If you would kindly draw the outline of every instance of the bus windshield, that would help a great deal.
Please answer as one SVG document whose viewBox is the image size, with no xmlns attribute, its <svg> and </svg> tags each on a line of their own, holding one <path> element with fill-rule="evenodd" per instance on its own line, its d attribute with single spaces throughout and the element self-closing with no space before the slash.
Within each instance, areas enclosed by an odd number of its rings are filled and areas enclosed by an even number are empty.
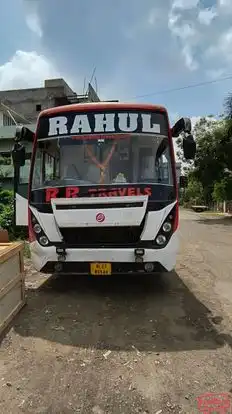
<svg viewBox="0 0 232 414">
<path fill-rule="evenodd" d="M 169 141 L 167 136 L 147 134 L 129 134 L 121 134 L 101 135 L 100 139 L 92 135 L 84 136 L 72 136 L 45 138 L 38 141 L 36 149 L 33 169 L 32 190 L 55 186 L 67 186 L 71 185 L 78 186 L 109 185 L 136 184 L 138 183 L 151 185 L 159 184 L 173 186 L 173 181 L 172 168 Z"/>
</svg>

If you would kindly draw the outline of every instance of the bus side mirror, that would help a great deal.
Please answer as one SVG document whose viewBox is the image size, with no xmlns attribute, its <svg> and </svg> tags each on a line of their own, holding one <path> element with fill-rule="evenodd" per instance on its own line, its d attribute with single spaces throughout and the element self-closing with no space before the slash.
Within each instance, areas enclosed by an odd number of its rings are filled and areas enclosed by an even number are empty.
<svg viewBox="0 0 232 414">
<path fill-rule="evenodd" d="M 190 134 L 183 138 L 183 148 L 184 158 L 187 160 L 192 160 L 195 158 L 196 152 L 196 143 L 192 135 Z"/>
<path fill-rule="evenodd" d="M 188 177 L 186 176 L 180 176 L 179 181 L 179 188 L 186 188 L 188 185 Z"/>
<path fill-rule="evenodd" d="M 14 167 L 21 167 L 25 165 L 26 155 L 25 147 L 21 144 L 17 142 L 16 142 L 13 148 L 11 153 Z"/>
<path fill-rule="evenodd" d="M 182 119 L 178 120 L 172 128 L 171 130 L 172 136 L 172 137 L 177 138 L 183 132 L 187 133 L 185 134 L 190 134 L 192 129 L 191 119 L 189 118 L 180 118 Z"/>
<path fill-rule="evenodd" d="M 34 133 L 30 130 L 27 128 L 23 126 L 18 126 L 16 129 L 15 137 L 15 141 L 20 142 L 20 141 L 33 142 L 34 138 Z"/>
</svg>

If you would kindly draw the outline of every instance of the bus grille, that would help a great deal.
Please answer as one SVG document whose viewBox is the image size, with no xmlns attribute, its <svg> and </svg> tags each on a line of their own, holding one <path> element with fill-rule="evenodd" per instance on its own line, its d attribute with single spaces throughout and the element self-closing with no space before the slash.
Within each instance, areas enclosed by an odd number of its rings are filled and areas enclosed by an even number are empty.
<svg viewBox="0 0 232 414">
<path fill-rule="evenodd" d="M 96 246 L 100 247 L 101 246 L 126 246 L 135 244 L 139 242 L 142 229 L 140 225 L 135 227 L 116 227 L 86 228 L 59 228 L 63 238 L 63 242 L 69 245 L 78 246 Z"/>
</svg>

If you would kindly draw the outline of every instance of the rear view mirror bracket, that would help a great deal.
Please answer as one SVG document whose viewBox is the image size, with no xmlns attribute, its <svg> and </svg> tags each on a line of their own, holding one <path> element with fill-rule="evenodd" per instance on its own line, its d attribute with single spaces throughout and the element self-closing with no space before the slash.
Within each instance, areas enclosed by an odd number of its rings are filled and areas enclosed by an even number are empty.
<svg viewBox="0 0 232 414">
<path fill-rule="evenodd" d="M 28 142 L 33 142 L 34 138 L 34 134 L 31 130 L 26 127 L 22 126 L 17 126 L 15 134 L 15 141 L 19 142 L 23 141 Z"/>
<path fill-rule="evenodd" d="M 183 148 L 184 158 L 187 160 L 192 160 L 195 158 L 196 152 L 196 142 L 192 134 L 187 134 L 187 135 L 183 137 Z"/>
<path fill-rule="evenodd" d="M 178 138 L 181 133 L 184 133 L 183 139 L 182 144 L 183 142 L 183 146 L 184 158 L 187 160 L 192 160 L 195 158 L 196 150 L 196 143 L 191 132 L 192 128 L 191 119 L 189 118 L 180 118 L 175 124 L 171 130 L 171 133 L 173 138 Z"/>
<path fill-rule="evenodd" d="M 16 141 L 12 150 L 12 156 L 13 164 L 15 168 L 19 168 L 25 165 L 26 155 L 25 147 L 20 143 Z"/>
<path fill-rule="evenodd" d="M 171 130 L 172 136 L 172 137 L 176 138 L 183 132 L 187 134 L 191 134 L 192 127 L 191 123 L 191 119 L 189 118 L 180 118 L 175 124 Z"/>
</svg>

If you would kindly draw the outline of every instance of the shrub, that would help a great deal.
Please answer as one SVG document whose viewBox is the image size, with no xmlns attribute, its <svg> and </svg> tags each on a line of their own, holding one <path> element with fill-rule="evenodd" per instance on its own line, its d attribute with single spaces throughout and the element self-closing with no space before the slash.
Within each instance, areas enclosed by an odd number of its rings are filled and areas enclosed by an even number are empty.
<svg viewBox="0 0 232 414">
<path fill-rule="evenodd" d="M 10 240 L 20 239 L 24 239 L 24 240 L 28 238 L 28 230 L 24 228 L 17 226 L 17 229 L 14 225 L 14 203 L 13 192 L 8 190 L 0 190 L 0 228 L 6 229 L 7 230 L 9 234 Z"/>
<path fill-rule="evenodd" d="M 0 227 L 7 230 L 8 231 L 10 236 L 13 235 L 14 231 L 13 229 L 14 225 L 14 206 L 12 201 L 10 204 L 6 205 L 1 204 L 0 211 Z"/>
<path fill-rule="evenodd" d="M 7 190 L 1 190 L 0 193 L 0 203 L 4 205 L 9 205 L 9 204 L 13 203 L 14 198 L 13 191 Z"/>
</svg>

